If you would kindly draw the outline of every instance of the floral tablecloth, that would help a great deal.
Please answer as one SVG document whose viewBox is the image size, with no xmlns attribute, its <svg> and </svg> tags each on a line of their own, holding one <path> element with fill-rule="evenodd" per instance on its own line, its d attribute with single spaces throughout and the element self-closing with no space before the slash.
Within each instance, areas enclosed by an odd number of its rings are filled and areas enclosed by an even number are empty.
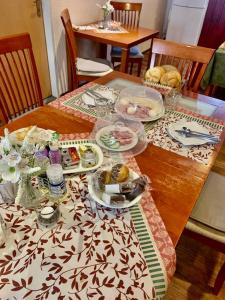
<svg viewBox="0 0 225 300">
<path fill-rule="evenodd" d="M 24 209 L 17 205 L 0 204 L 0 212 L 8 226 L 6 243 L 0 247 L 0 299 L 85 299 L 160 299 L 164 296 L 168 283 L 173 275 L 175 268 L 175 250 L 159 214 L 149 191 L 145 193 L 140 203 L 129 209 L 117 210 L 102 207 L 92 200 L 87 188 L 87 176 L 83 174 L 67 178 L 67 195 L 60 204 L 61 217 L 56 225 L 51 228 L 44 228 L 38 224 L 36 212 L 30 209 Z M 131 158 L 127 163 L 135 172 L 140 172 L 135 160 Z M 69 137 L 65 135 L 62 140 Z"/>
</svg>

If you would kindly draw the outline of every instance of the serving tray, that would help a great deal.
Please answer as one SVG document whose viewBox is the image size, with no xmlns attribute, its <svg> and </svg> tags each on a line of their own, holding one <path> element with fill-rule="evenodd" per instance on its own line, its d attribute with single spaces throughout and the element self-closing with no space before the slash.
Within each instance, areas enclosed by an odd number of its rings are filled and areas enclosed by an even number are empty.
<svg viewBox="0 0 225 300">
<path fill-rule="evenodd" d="M 74 147 L 76 148 L 79 155 L 80 157 L 79 148 L 80 145 L 91 146 L 94 151 L 96 152 L 98 161 L 96 165 L 92 167 L 84 168 L 82 165 L 81 159 L 78 165 L 73 168 L 65 170 L 63 170 L 63 174 L 79 173 L 92 171 L 97 169 L 102 165 L 104 156 L 103 157 L 103 153 L 100 147 L 93 142 L 93 143 L 87 140 L 68 140 L 66 141 L 59 141 L 59 144 L 60 148 L 67 148 Z"/>
</svg>

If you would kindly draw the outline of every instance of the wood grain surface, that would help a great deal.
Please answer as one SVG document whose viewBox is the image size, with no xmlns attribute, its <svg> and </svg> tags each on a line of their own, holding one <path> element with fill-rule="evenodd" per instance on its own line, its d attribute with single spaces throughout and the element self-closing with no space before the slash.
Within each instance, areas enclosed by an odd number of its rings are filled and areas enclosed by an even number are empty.
<svg viewBox="0 0 225 300">
<path fill-rule="evenodd" d="M 135 157 L 142 172 L 150 177 L 152 181 L 153 189 L 152 194 L 158 209 L 173 242 L 176 245 L 187 221 L 196 202 L 210 170 L 220 149 L 221 145 L 218 145 L 209 165 L 201 164 L 190 159 L 149 144 L 146 150 L 141 154 Z M 44 106 L 12 122 L 7 125 L 10 131 L 31 125 L 36 125 L 43 128 L 55 130 L 61 133 L 90 132 L 94 124 L 87 121 L 58 110 L 49 106 Z M 141 82 L 141 79 L 133 76 L 118 72 L 114 72 L 102 78 L 99 78 L 94 82 L 103 84 L 118 77 L 137 82 Z M 214 111 L 216 117 L 220 109 L 225 109 L 225 105 L 221 101 L 203 96 L 204 102 L 208 98 L 208 102 L 218 106 L 218 111 Z M 3 126 L 0 129 L 0 136 L 3 132 Z M 195 95 L 197 97 L 201 98 L 201 96 Z M 222 118 L 225 119 L 225 114 Z"/>
<path fill-rule="evenodd" d="M 76 37 L 87 39 L 97 42 L 114 46 L 122 47 L 122 53 L 120 71 L 123 72 L 127 72 L 128 64 L 128 58 L 129 52 L 128 50 L 132 47 L 148 40 L 150 40 L 150 49 L 151 47 L 151 43 L 153 38 L 158 36 L 159 31 L 141 27 L 136 28 L 132 28 L 123 26 L 129 32 L 125 33 L 98 33 L 93 30 L 75 30 L 74 28 L 74 33 Z"/>
</svg>

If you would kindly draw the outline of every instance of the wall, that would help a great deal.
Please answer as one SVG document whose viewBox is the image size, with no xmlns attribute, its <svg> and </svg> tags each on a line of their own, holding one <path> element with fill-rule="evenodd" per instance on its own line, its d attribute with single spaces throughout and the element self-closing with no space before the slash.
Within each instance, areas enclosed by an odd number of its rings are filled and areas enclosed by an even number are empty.
<svg viewBox="0 0 225 300">
<path fill-rule="evenodd" d="M 96 6 L 96 2 L 101 4 L 105 2 L 104 0 L 42 0 L 43 11 L 46 34 L 46 39 L 48 51 L 48 57 L 50 65 L 50 72 L 52 88 L 52 93 L 55 97 L 67 91 L 67 66 L 65 42 L 64 30 L 61 22 L 60 15 L 61 11 L 65 8 L 68 8 L 70 12 L 72 23 L 78 25 L 94 22 L 100 19 L 101 13 L 100 9 Z M 141 26 L 156 29 L 162 30 L 164 16 L 166 5 L 166 0 L 142 0 L 143 6 L 140 23 Z M 85 41 L 85 44 L 81 44 L 82 51 L 81 52 L 83 57 L 88 56 L 93 56 L 96 49 L 90 41 Z M 149 48 L 149 43 L 144 43 L 142 46 L 142 50 Z M 130 0 L 130 2 L 138 2 L 138 0 Z"/>
</svg>

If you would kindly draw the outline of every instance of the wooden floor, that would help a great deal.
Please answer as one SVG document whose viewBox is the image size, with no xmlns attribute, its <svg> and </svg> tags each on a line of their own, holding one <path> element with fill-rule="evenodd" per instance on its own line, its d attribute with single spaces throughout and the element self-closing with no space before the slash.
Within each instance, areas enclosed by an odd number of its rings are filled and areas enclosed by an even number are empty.
<svg viewBox="0 0 225 300">
<path fill-rule="evenodd" d="M 225 255 L 209 248 L 197 242 L 186 236 L 182 236 L 176 250 L 177 256 L 177 269 L 174 277 L 168 289 L 168 291 L 164 299 L 165 300 L 225 300 L 225 283 L 217 297 L 211 293 L 211 288 L 213 285 L 217 274 L 220 268 L 225 260 Z"/>
</svg>

